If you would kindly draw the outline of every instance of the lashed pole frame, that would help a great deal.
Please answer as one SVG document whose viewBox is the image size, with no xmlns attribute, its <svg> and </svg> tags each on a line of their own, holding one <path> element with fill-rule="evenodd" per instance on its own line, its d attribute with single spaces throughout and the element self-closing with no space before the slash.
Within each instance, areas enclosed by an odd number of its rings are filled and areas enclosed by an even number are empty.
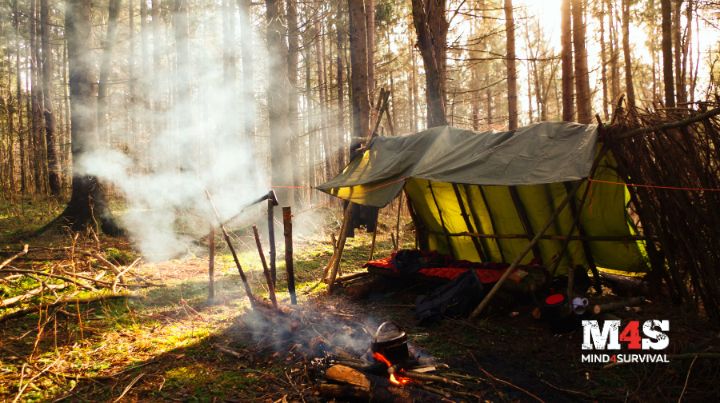
<svg viewBox="0 0 720 403">
<path fill-rule="evenodd" d="M 452 185 L 460 210 L 461 215 L 469 232 L 481 232 L 481 227 L 475 228 L 471 222 L 469 215 L 466 208 L 458 185 L 452 182 Z M 489 261 L 488 255 L 489 256 L 488 252 L 481 243 L 480 239 L 476 237 L 470 237 L 474 245 L 479 257 L 481 261 Z M 477 221 L 475 224 L 477 225 Z"/>
<path fill-rule="evenodd" d="M 481 185 L 476 185 L 478 189 L 480 195 L 482 199 L 483 204 L 488 214 L 489 221 L 492 228 L 493 234 L 497 234 L 497 227 L 491 210 L 486 197 L 484 189 Z M 501 261 L 505 262 L 505 255 L 501 244 L 497 237 L 495 241 L 501 258 Z M 466 189 L 469 198 L 472 193 Z"/>
<path fill-rule="evenodd" d="M 492 299 L 519 264 L 538 242 L 557 219 L 566 206 L 573 200 L 583 182 L 590 186 L 588 179 L 593 177 L 600 163 L 606 152 L 606 148 L 604 146 L 595 158 L 588 177 L 582 179 L 574 183 L 561 203 L 556 207 L 551 216 L 544 225 L 541 230 L 536 233 L 532 239 L 519 255 L 514 260 L 493 287 L 473 311 L 469 318 L 475 318 L 480 315 Z M 574 280 L 573 270 L 568 270 L 568 286 L 569 296 L 572 289 L 572 284 Z"/>
<path fill-rule="evenodd" d="M 508 189 L 515 209 L 519 219 L 523 227 L 529 238 L 531 238 L 535 235 L 528 215 L 520 198 L 519 193 L 516 186 L 509 186 Z M 540 262 L 542 265 L 542 257 L 541 252 L 539 247 L 536 243 L 532 248 L 533 255 L 536 261 Z"/>
<path fill-rule="evenodd" d="M 449 253 L 455 258 L 457 257 L 453 248 L 449 231 L 446 226 L 444 220 L 442 211 L 438 202 L 434 191 L 432 185 L 431 181 L 428 180 L 428 188 L 438 213 L 440 223 L 443 231 L 445 235 Z"/>
</svg>

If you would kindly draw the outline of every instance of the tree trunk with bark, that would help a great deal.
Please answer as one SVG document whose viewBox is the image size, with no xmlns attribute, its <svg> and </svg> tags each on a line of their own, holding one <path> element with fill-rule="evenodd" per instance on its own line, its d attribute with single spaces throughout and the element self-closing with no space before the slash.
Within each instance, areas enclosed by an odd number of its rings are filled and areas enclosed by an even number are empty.
<svg viewBox="0 0 720 403">
<path fill-rule="evenodd" d="M 299 36 L 297 6 L 297 0 L 286 0 L 287 25 L 288 29 L 288 46 L 287 67 L 288 81 L 289 85 L 288 90 L 288 130 L 295 140 L 299 134 L 298 107 L 298 92 L 297 88 L 298 76 L 299 50 Z M 300 184 L 300 170 L 293 168 L 293 183 Z M 295 194 L 295 202 L 300 204 L 302 193 L 298 191 Z M 293 140 L 292 149 L 297 150 L 298 146 L 298 142 Z"/>
<path fill-rule="evenodd" d="M 574 75 L 573 66 L 572 43 L 571 2 L 571 0 L 563 0 L 561 8 L 561 39 L 562 45 L 561 56 L 562 86 L 561 90 L 562 96 L 562 119 L 569 122 L 574 120 L 575 111 L 574 96 Z"/>
<path fill-rule="evenodd" d="M 446 5 L 444 0 L 412 0 L 412 9 L 413 21 L 418 41 L 418 46 L 423 59 L 426 81 L 427 127 L 447 125 L 446 108 L 446 67 L 447 35 L 449 24 L 446 18 Z"/>
<path fill-rule="evenodd" d="M 683 77 L 683 70 L 682 63 L 684 51 L 683 47 L 681 19 L 682 13 L 682 0 L 674 0 L 672 4 L 672 39 L 674 46 L 674 74 L 676 89 L 677 104 L 681 105 L 686 103 L 687 99 L 685 87 L 685 83 Z"/>
<path fill-rule="evenodd" d="M 345 153 L 343 152 L 345 141 L 345 128 L 344 105 L 344 87 L 343 56 L 345 52 L 345 40 L 347 33 L 342 29 L 343 13 L 344 10 L 342 6 L 343 2 L 337 2 L 336 27 L 336 38 L 337 44 L 336 67 L 336 79 L 338 104 L 337 115 L 337 141 L 339 146 L 336 152 L 337 156 L 338 170 L 342 169 L 346 164 Z"/>
<path fill-rule="evenodd" d="M 517 82 L 516 57 L 515 46 L 515 23 L 513 13 L 513 7 L 512 0 L 504 0 L 505 25 L 506 39 L 506 58 L 508 98 L 508 126 L 509 130 L 515 130 L 518 126 L 518 105 Z"/>
<path fill-rule="evenodd" d="M 67 41 L 69 72 L 71 136 L 73 163 L 77 164 L 84 154 L 93 151 L 98 143 L 95 130 L 96 104 L 94 70 L 91 43 L 91 0 L 67 0 L 65 14 L 65 36 Z M 72 192 L 70 201 L 59 219 L 68 222 L 74 229 L 79 230 L 95 222 L 99 222 L 103 231 L 110 234 L 117 234 L 119 230 L 113 220 L 106 202 L 103 190 L 96 177 L 78 172 L 74 169 L 72 179 Z"/>
<path fill-rule="evenodd" d="M 632 64 L 630 48 L 629 28 L 630 12 L 630 0 L 622 0 L 622 20 L 623 42 L 624 67 L 625 73 L 626 100 L 629 107 L 635 107 L 636 104 L 634 86 L 632 76 Z"/>
<path fill-rule="evenodd" d="M 108 120 L 107 108 L 108 86 L 108 82 L 111 71 L 111 64 L 117 29 L 117 22 L 120 9 L 120 0 L 110 0 L 108 4 L 108 19 L 107 32 L 102 44 L 103 50 L 100 68 L 98 86 L 97 111 L 97 120 L 98 134 L 103 133 L 99 137 L 102 142 L 109 145 L 110 143 L 109 132 L 110 126 Z"/>
<path fill-rule="evenodd" d="M 587 59 L 587 53 L 585 41 L 586 32 L 584 18 L 585 0 L 572 0 L 572 23 L 575 69 L 575 80 L 577 115 L 578 123 L 589 124 L 592 120 L 591 97 Z"/>
<path fill-rule="evenodd" d="M 282 0 L 265 0 L 267 26 L 266 37 L 269 55 L 268 70 L 273 78 L 268 82 L 267 91 L 270 137 L 270 161 L 272 186 L 286 186 L 294 180 L 292 172 L 295 165 L 292 160 L 295 153 L 290 148 L 291 134 L 288 129 L 288 90 L 287 61 L 288 49 L 284 41 L 285 31 L 282 16 Z M 288 204 L 293 200 L 291 190 L 286 187 L 277 189 L 278 196 L 282 203 Z"/>
<path fill-rule="evenodd" d="M 671 0 L 661 0 L 662 30 L 662 43 L 663 65 L 663 79 L 664 85 L 665 107 L 675 107 L 675 97 L 673 73 L 672 31 L 671 10 Z"/>
<path fill-rule="evenodd" d="M 53 67 L 52 52 L 49 35 L 50 27 L 50 17 L 49 0 L 41 0 L 40 10 L 41 14 L 41 33 L 43 90 L 44 102 L 45 134 L 47 151 L 48 173 L 48 180 L 50 193 L 54 196 L 60 196 L 62 188 L 61 179 L 61 169 L 57 144 L 57 128 L 53 104 L 54 93 L 52 83 Z"/>
<path fill-rule="evenodd" d="M 256 108 L 254 84 L 253 37 L 252 26 L 250 18 L 251 7 L 251 0 L 238 0 L 238 4 L 240 11 L 240 30 L 241 40 L 242 80 L 243 84 L 242 97 L 244 104 L 245 113 L 243 114 L 244 136 L 247 141 L 255 141 L 255 114 Z"/>
</svg>

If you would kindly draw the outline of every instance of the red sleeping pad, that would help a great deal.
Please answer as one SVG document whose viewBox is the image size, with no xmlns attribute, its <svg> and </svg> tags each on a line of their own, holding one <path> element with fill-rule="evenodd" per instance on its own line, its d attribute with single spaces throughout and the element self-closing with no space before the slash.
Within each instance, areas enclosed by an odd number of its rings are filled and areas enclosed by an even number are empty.
<svg viewBox="0 0 720 403">
<path fill-rule="evenodd" d="M 486 262 L 473 262 L 462 260 L 455 260 L 450 257 L 433 252 L 411 251 L 398 251 L 387 257 L 367 262 L 364 266 L 371 272 L 383 275 L 387 275 L 395 277 L 401 277 L 410 274 L 418 274 L 427 277 L 449 280 L 453 280 L 471 269 L 475 270 L 479 280 L 485 284 L 489 284 L 497 282 L 504 272 L 510 265 L 506 263 Z M 418 266 L 411 272 L 397 268 L 398 261 L 397 256 L 405 252 L 417 255 L 418 262 Z M 515 270 L 521 277 L 515 280 L 518 281 L 523 277 L 524 270 Z M 522 269 L 522 265 L 517 268 Z"/>
</svg>

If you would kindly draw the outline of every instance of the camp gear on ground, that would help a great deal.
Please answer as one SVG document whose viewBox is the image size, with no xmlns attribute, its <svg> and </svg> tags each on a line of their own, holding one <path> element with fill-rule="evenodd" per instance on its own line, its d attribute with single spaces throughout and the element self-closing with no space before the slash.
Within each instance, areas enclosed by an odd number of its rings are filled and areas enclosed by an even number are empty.
<svg viewBox="0 0 720 403">
<path fill-rule="evenodd" d="M 485 288 L 470 271 L 466 271 L 454 280 L 434 290 L 431 294 L 420 296 L 416 299 L 415 315 L 422 325 L 437 321 L 446 316 L 466 316 L 485 294 Z"/>
</svg>

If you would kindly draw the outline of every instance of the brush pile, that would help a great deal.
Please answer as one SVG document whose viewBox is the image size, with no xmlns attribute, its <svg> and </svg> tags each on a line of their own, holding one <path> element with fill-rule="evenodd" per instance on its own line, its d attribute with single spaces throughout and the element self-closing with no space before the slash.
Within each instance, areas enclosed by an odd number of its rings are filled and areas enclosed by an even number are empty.
<svg viewBox="0 0 720 403">
<path fill-rule="evenodd" d="M 642 232 L 648 239 L 648 254 L 652 268 L 650 280 L 656 286 L 664 282 L 676 302 L 696 304 L 713 322 L 720 323 L 720 210 L 720 108 L 718 104 L 701 103 L 698 109 L 687 108 L 661 109 L 655 111 L 619 110 L 614 122 L 604 130 L 605 141 L 617 162 L 619 174 L 627 182 L 631 198 L 631 208 L 639 218 Z"/>
<path fill-rule="evenodd" d="M 21 251 L 0 251 L 0 318 L 0 322 L 53 308 L 58 308 L 69 303 L 82 304 L 108 299 L 132 297 L 130 290 L 160 285 L 151 282 L 132 272 L 141 259 L 128 256 L 115 248 L 101 249 L 99 245 L 78 247 L 76 236 L 69 247 L 31 247 L 25 244 Z"/>
</svg>

